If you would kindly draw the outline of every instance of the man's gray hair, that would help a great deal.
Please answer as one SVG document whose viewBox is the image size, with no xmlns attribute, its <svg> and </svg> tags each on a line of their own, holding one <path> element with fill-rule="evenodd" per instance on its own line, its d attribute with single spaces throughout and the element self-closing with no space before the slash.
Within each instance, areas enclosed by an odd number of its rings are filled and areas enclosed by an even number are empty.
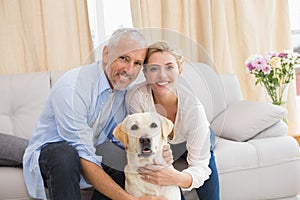
<svg viewBox="0 0 300 200">
<path fill-rule="evenodd" d="M 108 46 L 110 49 L 115 47 L 119 42 L 121 38 L 126 37 L 131 40 L 136 41 L 141 44 L 142 47 L 147 47 L 147 42 L 144 36 L 139 32 L 136 29 L 132 28 L 121 28 L 116 30 L 115 30 L 108 41 Z"/>
</svg>

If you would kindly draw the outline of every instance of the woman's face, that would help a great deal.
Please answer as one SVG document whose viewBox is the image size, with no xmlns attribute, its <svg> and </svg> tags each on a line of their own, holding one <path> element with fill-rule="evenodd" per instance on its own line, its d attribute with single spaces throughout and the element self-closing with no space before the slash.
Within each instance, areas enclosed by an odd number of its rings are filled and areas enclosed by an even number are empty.
<svg viewBox="0 0 300 200">
<path fill-rule="evenodd" d="M 178 78 L 180 73 L 178 65 L 175 58 L 171 53 L 167 52 L 156 52 L 152 54 L 151 54 L 149 58 L 148 57 L 148 62 L 145 68 L 144 69 L 144 74 L 147 81 L 150 84 L 151 88 L 156 95 L 167 95 L 175 92 L 175 87 L 178 81 Z"/>
</svg>

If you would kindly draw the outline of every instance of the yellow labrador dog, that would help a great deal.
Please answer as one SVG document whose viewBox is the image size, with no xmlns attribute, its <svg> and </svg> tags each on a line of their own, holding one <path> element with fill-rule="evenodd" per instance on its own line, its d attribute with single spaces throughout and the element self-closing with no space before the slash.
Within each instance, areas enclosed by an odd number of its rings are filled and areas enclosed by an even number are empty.
<svg viewBox="0 0 300 200">
<path fill-rule="evenodd" d="M 173 123 L 169 120 L 154 112 L 148 112 L 144 113 L 138 113 L 127 116 L 123 121 L 123 122 L 116 127 L 113 133 L 116 138 L 122 142 L 126 150 L 128 164 L 125 167 L 125 175 L 126 179 L 125 186 L 126 191 L 136 197 L 148 195 L 155 196 L 164 196 L 170 200 L 179 200 L 181 199 L 179 187 L 175 186 L 163 186 L 150 183 L 143 180 L 137 172 L 137 169 L 148 164 L 154 164 L 154 160 L 167 164 L 162 157 L 162 148 L 167 142 L 167 136 L 172 131 Z"/>
</svg>

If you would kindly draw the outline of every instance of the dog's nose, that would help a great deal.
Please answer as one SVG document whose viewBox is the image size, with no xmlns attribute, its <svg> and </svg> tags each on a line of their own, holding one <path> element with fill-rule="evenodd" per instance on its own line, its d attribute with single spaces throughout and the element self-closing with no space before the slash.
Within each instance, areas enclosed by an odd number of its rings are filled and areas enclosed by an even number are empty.
<svg viewBox="0 0 300 200">
<path fill-rule="evenodd" d="M 146 136 L 143 136 L 139 138 L 139 142 L 142 144 L 146 145 L 147 144 L 151 144 L 151 138 L 150 138 Z"/>
</svg>

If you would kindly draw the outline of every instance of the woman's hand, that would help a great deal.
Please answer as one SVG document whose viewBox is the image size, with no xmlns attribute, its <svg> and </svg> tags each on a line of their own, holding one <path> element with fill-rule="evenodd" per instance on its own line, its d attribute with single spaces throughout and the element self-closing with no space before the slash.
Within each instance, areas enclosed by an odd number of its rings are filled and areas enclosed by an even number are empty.
<svg viewBox="0 0 300 200">
<path fill-rule="evenodd" d="M 192 177 L 190 174 L 176 170 L 173 166 L 174 165 L 166 165 L 156 164 L 154 165 L 147 165 L 143 167 L 138 168 L 137 172 L 141 175 L 141 177 L 144 181 L 159 185 L 172 185 L 179 186 L 183 188 L 188 188 L 191 186 L 192 182 Z"/>
<path fill-rule="evenodd" d="M 178 187 L 178 181 L 180 178 L 180 173 L 182 173 L 178 171 L 171 165 L 165 166 L 167 165 L 145 165 L 147 166 L 138 168 L 138 172 L 141 176 L 141 177 L 144 181 L 159 185 L 177 185 Z"/>
</svg>

